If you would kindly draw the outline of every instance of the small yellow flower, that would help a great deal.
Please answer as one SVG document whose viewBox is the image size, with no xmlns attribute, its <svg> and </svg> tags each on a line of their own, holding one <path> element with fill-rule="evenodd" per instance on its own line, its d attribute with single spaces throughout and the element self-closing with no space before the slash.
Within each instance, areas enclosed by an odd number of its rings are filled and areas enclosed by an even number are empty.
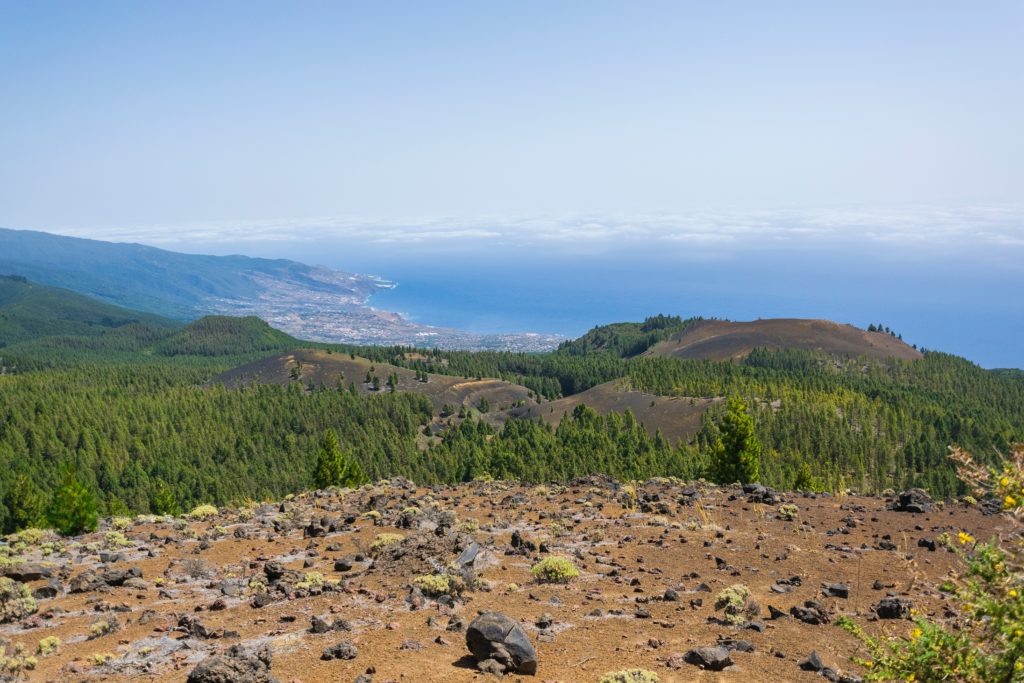
<svg viewBox="0 0 1024 683">
<path fill-rule="evenodd" d="M 1009 495 L 1004 498 L 1004 508 L 1008 509 L 1016 507 L 1017 503 L 1016 499 Z"/>
<path fill-rule="evenodd" d="M 916 674 L 914 673 L 910 673 L 906 678 L 907 682 L 912 682 L 916 680 Z"/>
<path fill-rule="evenodd" d="M 1018 596 L 1018 592 L 1014 589 L 1011 589 L 1008 594 L 1011 598 L 1015 598 Z"/>
<path fill-rule="evenodd" d="M 975 538 L 968 533 L 964 532 L 960 532 L 958 536 L 960 544 L 975 543 Z"/>
<path fill-rule="evenodd" d="M 1010 482 L 1009 478 L 1005 476 L 1001 478 L 999 483 L 1001 487 L 1005 488 L 1009 486 Z"/>
<path fill-rule="evenodd" d="M 916 628 L 912 630 L 911 636 L 913 640 L 916 640 L 920 638 L 922 634 L 922 630 L 920 628 Z"/>
</svg>

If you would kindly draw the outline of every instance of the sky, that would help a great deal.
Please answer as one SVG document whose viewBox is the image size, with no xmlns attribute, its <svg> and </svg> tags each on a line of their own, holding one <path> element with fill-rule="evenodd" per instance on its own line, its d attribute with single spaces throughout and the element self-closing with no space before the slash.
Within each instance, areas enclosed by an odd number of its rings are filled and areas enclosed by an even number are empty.
<svg viewBox="0 0 1024 683">
<path fill-rule="evenodd" d="M 1024 184 L 1024 40 L 1024 3 L 1012 2 L 620 2 L 575 2 L 54 2 L 0 2 L 0 226 L 62 230 L 327 217 L 371 221 L 423 221 L 449 217 L 638 214 L 686 211 L 933 204 L 971 206 L 1019 202 Z"/>
<path fill-rule="evenodd" d="M 309 2 L 0 2 L 0 226 L 149 244 L 188 252 L 288 257 L 399 281 L 400 288 L 381 301 L 420 321 L 493 331 L 580 332 L 590 325 L 658 312 L 749 318 L 787 315 L 890 324 L 926 346 L 959 353 L 985 364 L 1024 367 L 1024 297 L 1018 295 L 1024 264 L 1024 1 L 703 1 Z M 458 298 L 481 283 L 508 296 Z"/>
</svg>

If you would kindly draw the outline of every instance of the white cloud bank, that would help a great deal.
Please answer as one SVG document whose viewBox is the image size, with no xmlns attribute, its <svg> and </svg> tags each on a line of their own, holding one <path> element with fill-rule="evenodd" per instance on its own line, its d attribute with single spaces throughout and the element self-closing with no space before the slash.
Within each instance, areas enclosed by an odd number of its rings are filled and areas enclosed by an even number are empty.
<svg viewBox="0 0 1024 683">
<path fill-rule="evenodd" d="M 51 230 L 62 234 L 108 240 L 137 242 L 173 248 L 177 245 L 222 245 L 234 243 L 346 240 L 372 244 L 427 244 L 438 247 L 485 241 L 495 246 L 584 248 L 626 243 L 635 245 L 663 243 L 720 249 L 735 246 L 766 243 L 821 246 L 830 242 L 856 241 L 892 244 L 962 245 L 1024 247 L 1024 205 L 961 207 L 894 207 L 842 209 L 776 209 L 757 212 L 721 211 L 699 211 L 683 214 L 666 214 L 586 216 L 582 215 L 522 218 L 491 216 L 389 220 L 318 218 L 111 228 L 59 228 Z"/>
</svg>

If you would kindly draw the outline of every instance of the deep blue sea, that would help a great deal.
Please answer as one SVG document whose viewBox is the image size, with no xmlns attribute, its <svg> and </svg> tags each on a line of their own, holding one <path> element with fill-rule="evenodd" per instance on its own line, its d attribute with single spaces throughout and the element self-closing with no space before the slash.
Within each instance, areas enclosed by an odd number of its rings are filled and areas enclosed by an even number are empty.
<svg viewBox="0 0 1024 683">
<path fill-rule="evenodd" d="M 930 248 L 927 244 L 892 246 L 884 243 L 812 245 L 772 244 L 731 245 L 728 250 L 623 245 L 617 248 L 511 247 L 478 242 L 358 243 L 343 240 L 260 242 L 231 244 L 229 252 L 290 259 L 379 276 L 398 284 L 395 289 L 376 294 L 370 303 L 378 308 L 400 312 L 416 322 L 483 333 L 538 332 L 577 336 L 600 324 L 638 320 L 658 312 L 749 320 L 761 317 L 819 317 L 863 327 L 871 323 L 889 326 L 908 343 L 965 356 L 986 368 L 1024 368 L 1024 298 L 1018 250 Z"/>
<path fill-rule="evenodd" d="M 600 323 L 639 319 L 659 313 L 747 320 L 763 317 L 803 317 L 824 318 L 866 327 L 869 323 L 884 324 L 901 334 L 908 343 L 961 355 L 986 367 L 1024 367 L 1024 296 L 1020 281 L 1022 268 L 1012 252 L 929 249 L 927 245 L 895 248 L 883 245 L 833 244 L 828 249 L 765 245 L 733 246 L 726 252 L 621 247 L 574 254 L 535 247 L 500 247 L 481 242 L 455 249 L 446 244 L 304 243 L 275 245 L 273 254 L 251 244 L 242 253 L 281 256 L 349 271 L 373 274 L 395 281 L 397 288 L 374 295 L 371 306 L 399 312 L 417 322 L 482 332 L 547 332 L 575 336 Z"/>
</svg>

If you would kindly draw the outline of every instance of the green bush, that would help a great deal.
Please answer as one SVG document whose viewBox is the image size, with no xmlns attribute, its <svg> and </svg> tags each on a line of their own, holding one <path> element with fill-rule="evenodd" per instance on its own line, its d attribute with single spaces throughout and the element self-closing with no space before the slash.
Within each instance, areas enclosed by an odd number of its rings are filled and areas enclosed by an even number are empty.
<svg viewBox="0 0 1024 683">
<path fill-rule="evenodd" d="M 369 549 L 371 556 L 375 556 L 379 554 L 389 546 L 402 542 L 405 538 L 401 534 L 393 533 L 383 533 L 377 535 L 374 540 Z"/>
<path fill-rule="evenodd" d="M 209 504 L 203 504 L 194 508 L 187 516 L 192 519 L 201 520 L 206 520 L 219 514 L 218 508 Z"/>
<path fill-rule="evenodd" d="M 41 638 L 37 646 L 37 654 L 41 656 L 47 656 L 56 652 L 60 648 L 61 642 L 59 638 L 54 636 Z"/>
<path fill-rule="evenodd" d="M 5 623 L 17 620 L 34 613 L 37 608 L 37 604 L 26 585 L 6 577 L 0 577 L 0 623 Z"/>
<path fill-rule="evenodd" d="M 543 559 L 536 564 L 531 569 L 531 573 L 537 581 L 552 583 L 569 583 L 581 574 L 570 559 L 562 557 L 552 556 Z"/>
<path fill-rule="evenodd" d="M 758 610 L 756 603 L 750 602 L 750 590 L 743 584 L 735 584 L 723 590 L 716 596 L 714 606 L 716 610 L 724 611 L 726 622 L 737 625 L 744 623 L 757 614 Z"/>
<path fill-rule="evenodd" d="M 777 510 L 779 518 L 788 521 L 795 520 L 799 513 L 799 508 L 794 504 L 783 504 Z"/>
<path fill-rule="evenodd" d="M 872 658 L 853 658 L 866 668 L 868 680 L 902 680 L 928 683 L 953 680 L 968 683 L 986 683 L 990 681 L 1024 682 L 1024 542 L 1020 534 L 1024 527 L 1024 511 L 1017 502 L 1024 497 L 1024 444 L 1016 444 L 1001 472 L 979 467 L 966 452 L 954 448 L 950 457 L 957 463 L 959 477 L 978 493 L 998 494 L 1014 531 L 1004 543 L 994 538 L 986 543 L 979 543 L 969 533 L 960 532 L 955 540 L 944 535 L 943 542 L 962 559 L 963 568 L 956 577 L 942 585 L 943 590 L 953 594 L 960 613 L 951 619 L 941 621 L 919 618 L 908 635 L 893 637 L 873 637 L 851 619 L 843 617 L 836 623 L 863 642 Z"/>
</svg>

